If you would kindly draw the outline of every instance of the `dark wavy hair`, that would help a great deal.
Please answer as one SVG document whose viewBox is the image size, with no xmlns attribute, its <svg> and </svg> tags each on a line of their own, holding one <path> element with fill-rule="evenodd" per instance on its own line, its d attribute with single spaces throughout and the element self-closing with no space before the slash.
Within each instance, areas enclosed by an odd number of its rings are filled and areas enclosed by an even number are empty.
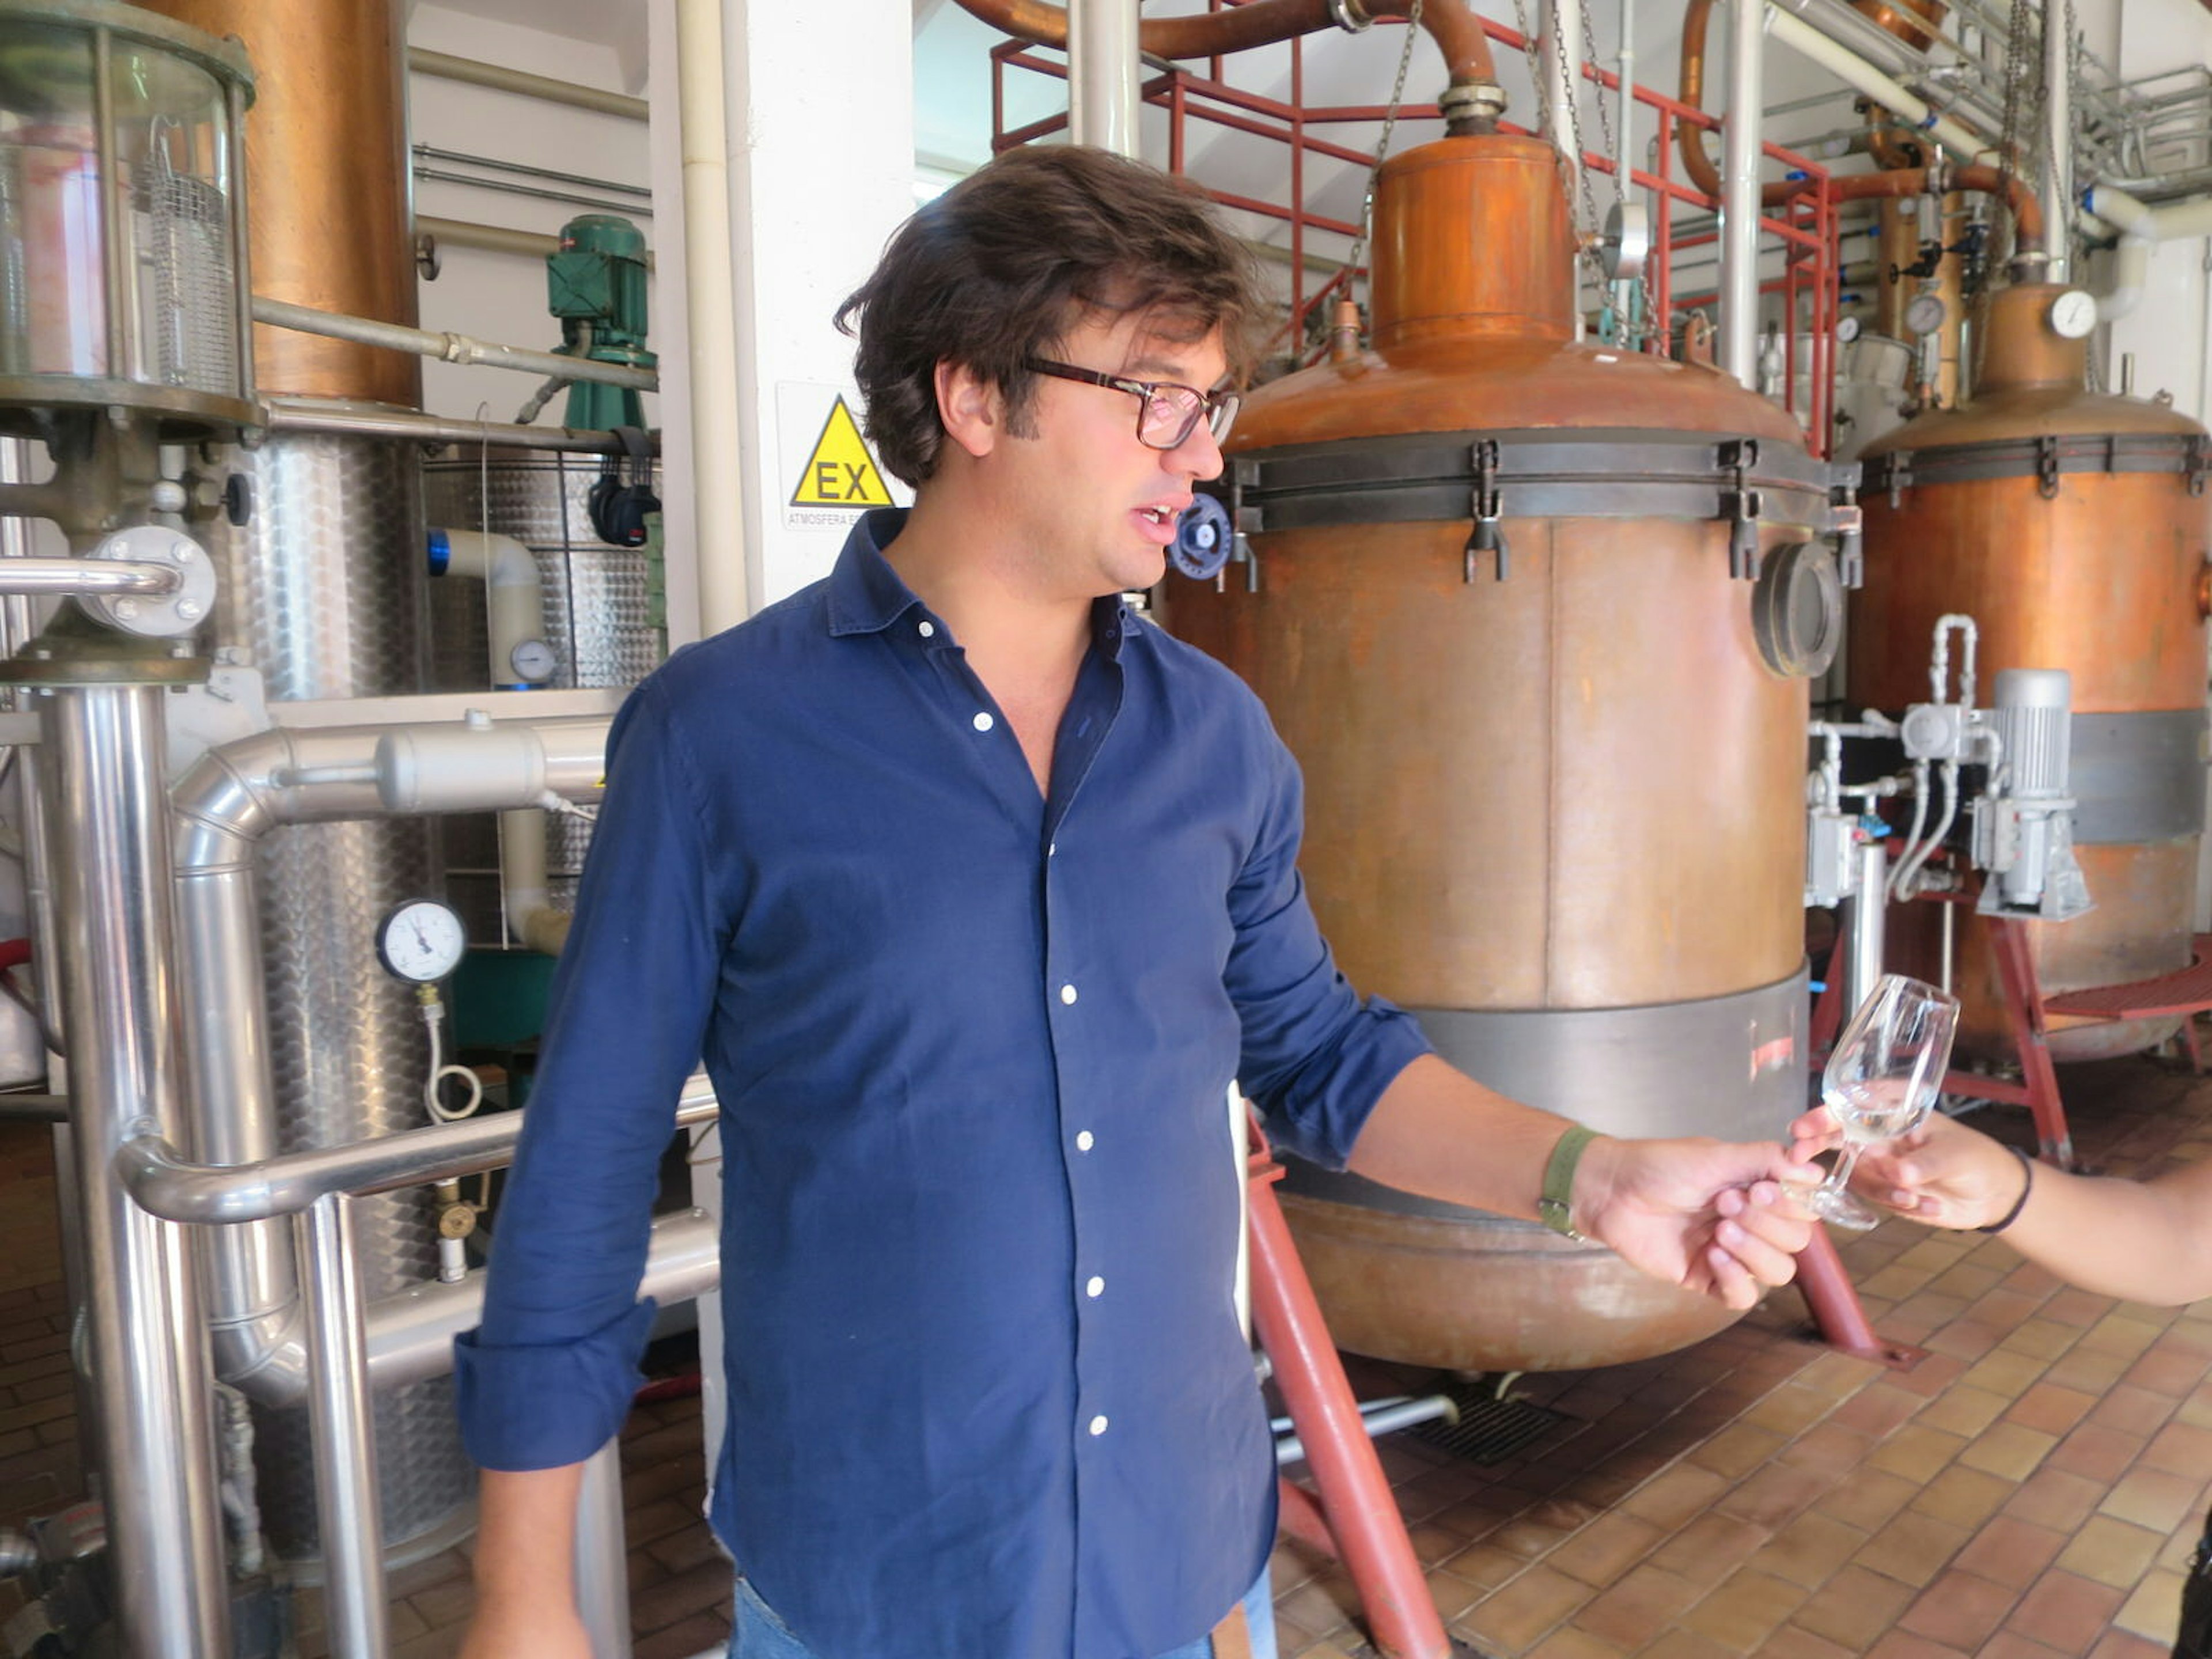
<svg viewBox="0 0 2212 1659">
<path fill-rule="evenodd" d="M 873 275 L 837 309 L 836 326 L 858 338 L 854 371 L 866 404 L 866 434 L 883 465 L 913 487 L 935 472 L 944 437 L 933 385 L 936 365 L 945 360 L 969 368 L 1004 392 L 1012 434 L 1030 437 L 1036 376 L 1022 367 L 1026 357 L 1048 354 L 1087 314 L 1144 313 L 1164 337 L 1194 341 L 1219 329 L 1234 379 L 1243 380 L 1254 358 L 1250 331 L 1260 309 L 1249 254 L 1219 223 L 1204 194 L 1188 181 L 1094 148 L 1049 145 L 1006 152 L 920 210 L 893 235 Z"/>
</svg>

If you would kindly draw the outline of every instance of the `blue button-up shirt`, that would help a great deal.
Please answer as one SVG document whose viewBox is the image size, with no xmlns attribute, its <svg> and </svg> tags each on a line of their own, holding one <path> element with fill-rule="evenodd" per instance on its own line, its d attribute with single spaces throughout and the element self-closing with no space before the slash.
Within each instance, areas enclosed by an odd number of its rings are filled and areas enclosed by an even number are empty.
<svg viewBox="0 0 2212 1659">
<path fill-rule="evenodd" d="M 459 1395 L 470 1450 L 489 1468 L 552 1467 L 586 1457 L 620 1426 L 648 1312 L 635 1303 L 658 1164 L 681 1082 L 702 1052 L 721 1103 L 727 1425 L 710 1513 L 743 1572 L 820 1659 L 1148 1659 L 1203 1635 L 1257 1576 L 1271 1545 L 1274 1467 L 1262 1402 L 1231 1300 L 1239 1207 L 1225 1091 L 1238 1078 L 1283 1146 L 1340 1166 L 1379 1093 L 1426 1044 L 1409 1018 L 1378 1000 L 1364 1006 L 1334 969 L 1299 880 L 1300 780 L 1257 700 L 1224 668 L 1107 599 L 1059 730 L 1049 790 L 1041 794 L 1013 732 L 952 636 L 881 556 L 902 515 L 864 518 L 830 578 L 672 659 L 635 690 L 615 725 L 605 801 L 559 972 L 528 1127 L 499 1212 L 483 1323 L 458 1347 Z"/>
</svg>

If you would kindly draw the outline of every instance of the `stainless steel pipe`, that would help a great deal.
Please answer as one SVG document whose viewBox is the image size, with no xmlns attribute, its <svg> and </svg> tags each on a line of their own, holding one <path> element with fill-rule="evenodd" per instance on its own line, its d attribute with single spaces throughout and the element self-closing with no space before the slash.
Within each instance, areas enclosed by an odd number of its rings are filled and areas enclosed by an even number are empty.
<svg viewBox="0 0 2212 1659">
<path fill-rule="evenodd" d="M 1068 19 L 1070 138 L 1075 143 L 1100 148 L 1132 159 L 1139 155 L 1139 18 L 1137 0 L 1070 0 Z"/>
<path fill-rule="evenodd" d="M 2045 281 L 2063 284 L 2069 281 L 2075 198 L 2072 185 L 2073 131 L 2070 36 L 2067 23 L 2072 0 L 2046 0 L 2042 9 L 2045 163 L 2041 191 L 2048 254 Z"/>
<path fill-rule="evenodd" d="M 114 1152 L 136 1133 L 173 1133 L 182 1121 L 179 993 L 173 978 L 173 896 L 163 774 L 165 687 L 124 684 L 61 687 L 41 693 L 42 738 L 39 750 L 55 914 L 68 950 L 59 952 L 63 1023 L 70 1062 L 79 1222 L 89 1285 L 90 1376 L 97 1402 L 95 1446 L 110 1498 L 106 1519 L 120 1623 L 131 1659 L 201 1659 L 230 1651 L 210 1386 L 202 1358 L 199 1296 L 183 1233 L 134 1204 L 113 1167 Z"/>
<path fill-rule="evenodd" d="M 1884 969 L 1888 876 L 1886 842 L 1870 836 L 1856 847 L 1857 886 L 1850 908 L 1847 941 L 1844 946 L 1846 995 L 1843 1015 L 1846 1018 L 1870 996 Z"/>
<path fill-rule="evenodd" d="M 386 1659 L 388 1626 L 383 1573 L 383 1518 L 374 1446 L 357 1247 L 352 1229 L 351 1199 L 341 1192 L 319 1197 L 296 1220 L 306 1279 L 311 1384 L 308 1405 L 314 1455 L 319 1531 L 325 1566 L 325 1605 L 332 1650 L 341 1659 Z"/>
<path fill-rule="evenodd" d="M 1732 0 L 1728 106 L 1724 132 L 1723 203 L 1722 211 L 1720 367 L 1747 387 L 1756 390 L 1758 377 L 1759 306 L 1758 238 L 1761 207 L 1759 131 L 1763 94 L 1765 0 Z"/>
<path fill-rule="evenodd" d="M 183 1018 L 196 1154 L 210 1166 L 257 1167 L 277 1153 L 279 1115 L 268 1020 L 254 852 L 261 839 L 281 824 L 387 816 L 374 769 L 379 744 L 403 726 L 342 726 L 265 731 L 205 754 L 174 787 L 175 870 L 186 996 Z M 282 1228 L 261 1224 L 223 1229 L 207 1240 L 210 1327 L 218 1375 L 259 1401 L 296 1404 L 308 1386 L 292 1244 Z M 488 757 L 520 748 L 535 750 L 542 786 L 575 799 L 597 794 L 609 719 L 601 715 L 538 723 L 500 723 L 471 734 Z M 536 793 L 499 795 L 449 811 L 537 805 Z M 300 1207 L 289 1204 L 253 1212 L 266 1218 Z"/>
<path fill-rule="evenodd" d="M 579 1498 L 572 1569 L 579 1616 L 587 1632 L 593 1659 L 629 1659 L 631 1641 L 625 1522 L 619 1436 L 611 1438 L 586 1461 Z"/>
<path fill-rule="evenodd" d="M 527 1113 L 510 1112 L 477 1116 L 349 1145 L 304 1150 L 236 1167 L 191 1163 L 164 1136 L 149 1130 L 122 1143 L 114 1160 L 132 1197 L 149 1212 L 173 1221 L 211 1224 L 234 1224 L 301 1212 L 322 1198 L 338 1194 L 364 1196 L 480 1172 L 510 1161 Z M 690 1079 L 672 1119 L 672 1127 L 704 1124 L 717 1116 L 717 1102 L 703 1072 Z"/>
<path fill-rule="evenodd" d="M 625 453 L 619 441 L 611 433 L 598 430 L 462 420 L 329 400 L 272 398 L 263 404 L 266 424 L 272 432 L 310 432 L 357 436 L 396 438 L 429 443 L 510 444 L 562 452 L 614 454 Z"/>
<path fill-rule="evenodd" d="M 379 347 L 459 364 L 495 367 L 539 375 L 558 375 L 645 391 L 658 391 L 659 382 L 655 371 L 476 339 L 471 337 L 325 312 L 258 295 L 252 307 L 254 321 L 273 327 Z"/>
<path fill-rule="evenodd" d="M 452 1368 L 452 1339 L 480 1322 L 486 1276 L 480 1270 L 452 1285 L 434 1280 L 371 1303 L 367 1312 L 368 1364 L 372 1388 L 379 1390 L 447 1374 Z M 666 1307 L 700 1297 L 719 1283 L 719 1237 L 714 1217 L 696 1209 L 663 1216 L 653 1222 L 640 1292 Z"/>
<path fill-rule="evenodd" d="M 414 72 L 642 122 L 649 119 L 649 106 L 647 100 L 421 47 L 408 48 L 408 67 Z"/>
<path fill-rule="evenodd" d="M 79 594 L 163 594 L 175 592 L 181 583 L 182 571 L 172 566 L 125 560 L 27 557 L 0 559 L 0 594 L 30 596 L 64 596 Z"/>
</svg>

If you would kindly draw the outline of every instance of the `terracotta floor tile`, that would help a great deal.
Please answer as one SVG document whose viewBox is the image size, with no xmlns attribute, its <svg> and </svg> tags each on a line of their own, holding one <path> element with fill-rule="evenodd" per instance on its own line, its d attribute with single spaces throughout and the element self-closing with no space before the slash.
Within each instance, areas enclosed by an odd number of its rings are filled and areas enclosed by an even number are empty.
<svg viewBox="0 0 2212 1659">
<path fill-rule="evenodd" d="M 2057 1436 L 2068 1432 L 2100 1406 L 2100 1396 L 2079 1389 L 2063 1387 L 2051 1381 L 2047 1374 L 2021 1395 L 2005 1415 L 2006 1420 Z"/>
<path fill-rule="evenodd" d="M 2019 1597 L 2018 1589 L 1955 1568 L 1935 1580 L 1899 1620 L 1899 1628 L 1972 1653 L 1997 1629 Z"/>
<path fill-rule="evenodd" d="M 2010 1331 L 1997 1346 L 2000 1351 L 2029 1355 L 2045 1362 L 2054 1362 L 2076 1346 L 2081 1334 L 2075 1329 L 2041 1316 L 2028 1320 Z"/>
<path fill-rule="evenodd" d="M 1954 1559 L 1954 1566 L 2017 1589 L 2025 1588 L 2051 1562 L 2069 1540 L 2069 1534 L 2001 1514 L 1986 1523 Z"/>
<path fill-rule="evenodd" d="M 2056 1359 L 2044 1375 L 2045 1382 L 2099 1395 L 2114 1385 L 2133 1363 L 2130 1357 L 2106 1352 L 2070 1351 Z"/>
<path fill-rule="evenodd" d="M 1680 1616 L 1682 1624 L 1741 1654 L 1767 1653 L 1769 1636 L 1803 1603 L 1808 1593 L 1804 1586 L 1747 1566 L 1736 1572 Z"/>
<path fill-rule="evenodd" d="M 1908 1368 L 1891 1371 L 1887 1379 L 1896 1385 L 1926 1397 L 1933 1397 L 1951 1385 L 1966 1370 L 1965 1363 L 1950 1356 L 1936 1353 L 1929 1353 Z"/>
<path fill-rule="evenodd" d="M 2122 1589 L 2131 1589 L 2148 1571 L 2166 1540 L 2166 1535 L 2100 1514 L 2086 1521 L 2057 1559 L 2057 1565 L 2062 1570 Z"/>
<path fill-rule="evenodd" d="M 2089 1653 L 2088 1659 L 2167 1659 L 2171 1644 L 2152 1641 L 2125 1632 L 2113 1631 L 2103 1638 Z"/>
<path fill-rule="evenodd" d="M 1676 1528 L 1703 1510 L 1729 1487 L 1728 1479 L 1711 1471 L 1682 1463 L 1660 1473 L 1621 1503 L 1620 1510 L 1668 1529 Z"/>
<path fill-rule="evenodd" d="M 1480 1642 L 1491 1643 L 1515 1653 L 1523 1652 L 1583 1603 L 1589 1587 L 1540 1563 L 1462 1613 L 1453 1623 L 1470 1632 Z M 1604 1628 L 1590 1625 L 1585 1616 L 1584 1626 L 1612 1640 Z M 1644 1626 L 1645 1632 L 1660 1626 L 1658 1620 Z"/>
<path fill-rule="evenodd" d="M 2004 1505 L 2003 1512 L 2026 1521 L 2069 1533 L 2095 1510 L 2106 1492 L 2106 1485 L 2076 1474 L 2051 1467 L 2047 1459 L 2045 1466 L 2026 1481 Z"/>
<path fill-rule="evenodd" d="M 1967 1444 L 1967 1437 L 1927 1427 L 1916 1419 L 1888 1437 L 1869 1455 L 1869 1467 L 1899 1474 L 1917 1482 L 1923 1482 L 1945 1466 Z"/>
<path fill-rule="evenodd" d="M 2115 1384 L 2097 1399 L 2087 1420 L 2123 1431 L 2150 1435 L 2165 1426 L 2169 1419 L 2188 1421 L 2179 1414 L 2190 1403 L 2186 1397 L 2178 1404 L 2175 1397 L 2124 1382 Z"/>
<path fill-rule="evenodd" d="M 2054 1571 L 2043 1575 L 2026 1594 L 2006 1620 L 2006 1627 L 2066 1654 L 2086 1654 L 2125 1598 L 2121 1590 L 2065 1571 Z"/>
<path fill-rule="evenodd" d="M 1956 1463 L 1936 1475 L 1909 1507 L 1914 1510 L 1975 1530 L 2017 1492 L 2018 1483 Z"/>
<path fill-rule="evenodd" d="M 2057 1442 L 2057 1435 L 2000 1420 L 1981 1434 L 1958 1455 L 1957 1463 L 2016 1484 L 2030 1476 Z"/>
<path fill-rule="evenodd" d="M 2203 1356 L 2185 1352 L 2162 1352 L 2155 1348 L 2142 1356 L 2124 1376 L 2124 1382 L 2179 1400 L 2189 1394 L 2204 1379 L 2206 1366 Z"/>
<path fill-rule="evenodd" d="M 2154 1436 L 2142 1454 L 2142 1462 L 2146 1466 L 2201 1480 L 2212 1474 L 2212 1429 L 2171 1422 Z"/>
<path fill-rule="evenodd" d="M 1859 1529 L 1813 1510 L 1798 1516 L 1749 1559 L 1748 1566 L 1802 1586 L 1808 1591 L 1819 1588 L 1867 1544 L 1869 1535 Z"/>
<path fill-rule="evenodd" d="M 2164 1328 L 2125 1308 L 2116 1308 L 2081 1334 L 2079 1345 L 2084 1351 L 2138 1356 L 2155 1340 Z"/>
<path fill-rule="evenodd" d="M 1489 1593 L 1492 1587 L 1479 1585 L 1446 1568 L 1430 1569 L 1424 1576 L 1439 1616 L 1449 1621 L 1470 1607 Z"/>
<path fill-rule="evenodd" d="M 1529 1652 L 1528 1659 L 1620 1659 L 1626 1650 L 1569 1626 L 1556 1632 Z"/>
<path fill-rule="evenodd" d="M 1861 1651 L 1890 1628 L 1914 1596 L 1914 1588 L 1856 1565 L 1847 1566 L 1793 1615 L 1790 1622 L 1854 1651 Z"/>
<path fill-rule="evenodd" d="M 2085 1422 L 2063 1438 L 2046 1460 L 2047 1468 L 2075 1474 L 2101 1484 L 2112 1483 L 2144 1450 L 2148 1443 L 2145 1437 Z"/>
<path fill-rule="evenodd" d="M 1802 1469 L 1835 1481 L 1854 1474 L 1863 1467 L 1878 1441 L 1877 1437 L 1830 1419 L 1808 1430 L 1778 1452 L 1776 1461 L 1789 1467 Z"/>
<path fill-rule="evenodd" d="M 1771 1464 L 1751 1475 L 1739 1485 L 1714 1500 L 1713 1508 L 1770 1529 L 1777 1529 L 1832 1490 L 1836 1482 L 1826 1477 L 1781 1464 Z"/>
<path fill-rule="evenodd" d="M 2039 1381 L 2048 1363 L 2030 1354 L 2001 1350 L 1973 1364 L 1961 1379 L 1963 1385 L 1997 1394 L 2014 1402 Z"/>
<path fill-rule="evenodd" d="M 1712 1437 L 1689 1455 L 1686 1462 L 1736 1481 L 1771 1459 L 1789 1443 L 1786 1433 L 1747 1420 L 1740 1420 Z"/>
<path fill-rule="evenodd" d="M 1719 1583 L 1771 1540 L 1772 1529 L 1730 1515 L 1711 1511 L 1693 1520 L 1651 1553 L 1649 1564 L 1705 1589 Z"/>
<path fill-rule="evenodd" d="M 1923 1407 L 1915 1419 L 1916 1426 L 1940 1430 L 1971 1438 L 1979 1435 L 1999 1418 L 2013 1402 L 2013 1397 L 1979 1388 L 1963 1379 L 1960 1383 L 1946 1391 L 1943 1396 Z"/>
<path fill-rule="evenodd" d="M 1611 1588 L 1574 1613 L 1572 1622 L 1581 1629 L 1632 1650 L 1673 1624 L 1705 1594 L 1705 1587 L 1647 1563 L 1632 1570 Z"/>
<path fill-rule="evenodd" d="M 1910 1419 L 1923 1406 L 1923 1397 L 1885 1382 L 1877 1382 L 1865 1388 L 1842 1403 L 1828 1421 L 1832 1425 L 1852 1429 L 1878 1437 L 1883 1436 Z"/>
<path fill-rule="evenodd" d="M 2157 1532 L 2170 1533 L 2200 1513 L 2199 1497 L 2205 1485 L 2201 1478 L 2175 1474 L 2154 1468 L 2139 1466 L 2123 1477 L 2100 1504 L 2102 1512 Z"/>
<path fill-rule="evenodd" d="M 1666 1530 L 1626 1512 L 1614 1512 L 1601 1516 L 1553 1550 L 1546 1563 L 1596 1588 L 1605 1588 L 1669 1537 Z"/>
<path fill-rule="evenodd" d="M 1486 1540 L 1478 1541 L 1451 1559 L 1447 1570 L 1485 1589 L 1495 1589 L 1528 1568 L 1528 1559 Z"/>
<path fill-rule="evenodd" d="M 1857 1553 L 1853 1560 L 1856 1568 L 1878 1572 L 1889 1579 L 1918 1589 L 1934 1580 L 1973 1535 L 1972 1528 L 1910 1510 L 1873 1535 Z"/>
<path fill-rule="evenodd" d="M 2118 1627 L 2171 1648 L 2176 1638 L 2185 1578 L 2180 1572 L 2154 1571 L 2144 1579 L 2130 1595 L 2112 1620 Z"/>
<path fill-rule="evenodd" d="M 1691 1630 L 1678 1628 L 1668 1632 L 1638 1652 L 1638 1659 L 1740 1659 L 1737 1650 Z"/>
<path fill-rule="evenodd" d="M 2111 1312 L 2116 1304 L 2113 1299 L 2087 1291 L 2069 1286 L 2057 1290 L 2045 1307 L 2045 1316 L 2087 1328 Z"/>
<path fill-rule="evenodd" d="M 1906 1506 L 1922 1490 L 1918 1481 L 1871 1467 L 1860 1470 L 1814 1505 L 1819 1513 L 1863 1530 L 1872 1531 Z"/>
<path fill-rule="evenodd" d="M 1999 1631 L 1982 1646 L 1976 1659 L 2067 1659 L 2057 1650 L 2007 1629 Z"/>
<path fill-rule="evenodd" d="M 1786 1438 L 1798 1435 L 1827 1415 L 1836 1407 L 1835 1398 L 1819 1390 L 1800 1387 L 1793 1383 L 1778 1388 L 1746 1412 L 1744 1420 L 1774 1431 Z"/>
</svg>

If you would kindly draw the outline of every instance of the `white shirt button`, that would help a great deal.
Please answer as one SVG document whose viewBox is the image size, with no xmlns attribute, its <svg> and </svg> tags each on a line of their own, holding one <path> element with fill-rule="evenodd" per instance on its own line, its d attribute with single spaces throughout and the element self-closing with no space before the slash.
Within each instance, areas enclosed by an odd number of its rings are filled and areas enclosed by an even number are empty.
<svg viewBox="0 0 2212 1659">
<path fill-rule="evenodd" d="M 1087 1152 L 1095 1145 L 1093 1133 L 1086 1129 L 1078 1133 L 1075 1138 L 1075 1144 L 1079 1151 Z"/>
<path fill-rule="evenodd" d="M 1103 1435 L 1109 1425 L 1109 1419 L 1102 1414 L 1094 1416 L 1088 1424 L 1088 1431 L 1094 1437 Z"/>
<path fill-rule="evenodd" d="M 992 729 L 995 723 L 993 716 L 988 711 L 980 711 L 974 715 L 972 723 L 975 731 L 981 732 L 987 732 Z"/>
<path fill-rule="evenodd" d="M 1093 1276 L 1087 1280 L 1085 1287 L 1086 1297 L 1095 1299 L 1103 1294 L 1105 1282 L 1102 1276 Z"/>
<path fill-rule="evenodd" d="M 1078 989 L 1071 983 L 1062 985 L 1060 991 L 1060 999 L 1063 1005 L 1073 1005 L 1078 1000 Z"/>
<path fill-rule="evenodd" d="M 933 623 L 924 618 L 918 623 L 918 630 L 921 636 L 926 639 L 933 637 L 936 631 Z"/>
</svg>

